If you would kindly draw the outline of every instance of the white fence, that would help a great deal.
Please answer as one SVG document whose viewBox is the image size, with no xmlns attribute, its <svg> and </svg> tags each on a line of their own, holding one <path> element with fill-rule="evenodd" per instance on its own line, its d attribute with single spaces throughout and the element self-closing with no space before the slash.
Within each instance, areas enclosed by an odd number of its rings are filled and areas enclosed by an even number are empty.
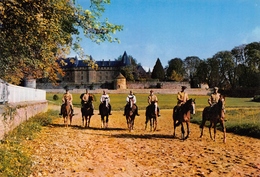
<svg viewBox="0 0 260 177">
<path fill-rule="evenodd" d="M 3 104 L 6 102 L 10 103 L 14 103 L 28 101 L 39 101 L 46 100 L 46 91 L 44 90 L 30 88 L 17 86 L 15 85 L 9 84 L 0 79 L 0 103 L 4 103 Z"/>
</svg>

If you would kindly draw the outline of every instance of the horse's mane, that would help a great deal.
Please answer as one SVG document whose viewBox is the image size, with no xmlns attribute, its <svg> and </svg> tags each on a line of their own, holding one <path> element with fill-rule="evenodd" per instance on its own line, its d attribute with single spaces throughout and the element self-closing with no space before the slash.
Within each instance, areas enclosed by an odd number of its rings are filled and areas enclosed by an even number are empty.
<svg viewBox="0 0 260 177">
<path fill-rule="evenodd" d="M 182 112 L 188 112 L 190 109 L 191 104 L 192 106 L 193 99 L 192 98 L 190 99 L 183 104 L 182 103 L 181 108 Z"/>
</svg>

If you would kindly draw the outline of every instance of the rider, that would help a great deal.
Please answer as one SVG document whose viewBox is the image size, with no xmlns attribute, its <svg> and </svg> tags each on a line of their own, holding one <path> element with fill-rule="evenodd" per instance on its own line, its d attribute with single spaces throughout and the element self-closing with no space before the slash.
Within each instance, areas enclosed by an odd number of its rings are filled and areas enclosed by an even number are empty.
<svg viewBox="0 0 260 177">
<path fill-rule="evenodd" d="M 214 87 L 213 90 L 213 92 L 208 100 L 208 102 L 210 106 L 211 109 L 217 102 L 218 104 L 219 99 L 221 98 L 221 94 L 219 93 L 218 92 L 219 88 L 218 90 L 218 87 Z M 224 103 L 222 107 L 222 108 L 225 114 L 225 108 Z M 210 112 L 210 109 L 209 110 Z"/>
<path fill-rule="evenodd" d="M 218 93 L 218 87 L 214 87 L 213 92 L 208 100 L 208 102 L 211 107 L 217 103 L 219 101 L 220 97 L 220 93 Z"/>
<path fill-rule="evenodd" d="M 62 115 L 62 109 L 64 105 L 65 101 L 65 99 L 69 99 L 68 100 L 70 104 L 71 110 L 71 115 L 74 116 L 73 103 L 72 105 L 73 98 L 71 93 L 69 93 L 69 89 L 66 89 L 66 91 L 63 95 L 62 102 L 64 103 L 61 105 L 60 114 L 58 115 Z"/>
<path fill-rule="evenodd" d="M 150 90 L 150 93 L 148 97 L 148 104 L 151 105 L 154 101 L 155 108 L 155 112 L 157 109 L 158 115 L 159 118 L 160 116 L 160 110 L 158 104 L 158 100 L 157 96 L 153 93 L 153 90 Z"/>
<path fill-rule="evenodd" d="M 188 87 L 184 86 L 181 86 L 181 92 L 180 90 L 177 94 L 177 104 L 174 108 L 174 112 L 178 111 L 178 108 L 180 108 L 182 104 L 186 103 L 186 102 L 189 98 L 188 99 L 188 95 L 185 91 L 185 89 Z"/>
<path fill-rule="evenodd" d="M 131 90 L 130 93 L 127 97 L 126 100 L 127 104 L 129 104 L 129 102 L 132 98 L 134 104 L 136 107 L 136 115 L 139 116 L 137 104 L 136 106 L 136 100 L 137 102 L 136 97 Z M 124 113 L 124 117 L 126 114 L 127 105 L 125 105 Z"/>
<path fill-rule="evenodd" d="M 82 109 L 84 107 L 84 103 L 85 104 L 89 101 L 89 97 L 92 96 L 88 91 L 88 89 L 85 90 L 87 91 L 80 96 L 81 100 Z M 91 100 L 90 105 L 90 107 L 92 111 L 92 115 L 94 115 L 94 109 L 93 100 Z"/>
<path fill-rule="evenodd" d="M 109 95 L 107 94 L 105 90 L 103 90 L 103 94 L 101 95 L 100 102 L 101 102 L 99 106 L 99 116 L 101 112 L 101 106 L 106 99 L 107 99 L 108 103 L 109 113 L 109 115 L 113 115 L 111 113 L 111 107 Z"/>
</svg>

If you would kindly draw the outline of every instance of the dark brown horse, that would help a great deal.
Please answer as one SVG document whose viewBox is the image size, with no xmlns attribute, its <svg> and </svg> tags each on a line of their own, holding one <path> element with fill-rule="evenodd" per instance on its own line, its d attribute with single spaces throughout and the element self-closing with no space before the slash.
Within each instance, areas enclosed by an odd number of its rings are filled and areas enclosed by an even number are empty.
<svg viewBox="0 0 260 177">
<path fill-rule="evenodd" d="M 172 114 L 173 120 L 174 131 L 173 135 L 175 138 L 175 130 L 177 126 L 181 125 L 182 138 L 180 139 L 184 140 L 188 138 L 189 137 L 190 129 L 189 125 L 190 125 L 191 114 L 195 114 L 195 99 L 190 99 L 185 103 L 183 104 L 179 107 L 175 107 L 173 110 L 173 116 Z M 185 136 L 184 122 L 185 124 L 186 122 L 187 131 L 187 135 Z"/>
<path fill-rule="evenodd" d="M 200 126 L 201 130 L 201 134 L 200 137 L 204 136 L 203 135 L 203 129 L 205 125 L 206 121 L 210 121 L 209 129 L 210 137 L 211 139 L 215 141 L 216 137 L 216 127 L 219 122 L 222 128 L 223 134 L 223 142 L 226 143 L 226 130 L 224 122 L 224 113 L 225 97 L 221 96 L 218 102 L 211 107 L 209 106 L 204 108 L 202 115 L 202 122 Z M 214 138 L 212 138 L 211 129 L 212 128 L 214 128 Z"/>
<path fill-rule="evenodd" d="M 146 107 L 146 111 L 145 115 L 146 113 L 145 129 L 146 131 L 147 125 L 147 124 L 150 120 L 150 131 L 156 131 L 157 125 L 158 110 L 155 110 L 155 102 L 152 102 L 151 104 Z"/>
<path fill-rule="evenodd" d="M 106 128 L 108 127 L 109 115 L 109 104 L 107 99 L 104 99 L 106 100 L 102 102 L 100 106 L 101 123 L 101 128 Z"/>
<path fill-rule="evenodd" d="M 126 117 L 127 125 L 130 133 L 131 131 L 132 129 L 133 131 L 135 117 L 136 115 L 136 110 L 137 108 L 133 101 L 133 99 L 129 99 L 129 101 L 126 106 Z"/>
<path fill-rule="evenodd" d="M 85 122 L 85 128 L 89 128 L 90 124 L 90 121 L 93 114 L 93 110 L 94 111 L 92 106 L 93 96 L 91 95 L 90 94 L 87 102 L 83 102 L 82 105 L 81 111 L 82 115 L 82 124 L 84 127 L 84 120 Z"/>
<path fill-rule="evenodd" d="M 70 126 L 72 122 L 72 112 L 70 103 L 68 99 L 66 98 L 65 97 L 65 101 L 63 105 L 62 106 L 62 114 L 64 121 L 65 127 L 68 127 L 68 120 L 70 120 Z"/>
</svg>

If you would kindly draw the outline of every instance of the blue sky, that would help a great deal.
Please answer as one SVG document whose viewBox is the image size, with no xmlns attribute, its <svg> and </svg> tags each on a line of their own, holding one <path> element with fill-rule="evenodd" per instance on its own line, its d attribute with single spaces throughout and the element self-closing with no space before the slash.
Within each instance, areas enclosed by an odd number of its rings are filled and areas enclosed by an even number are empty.
<svg viewBox="0 0 260 177">
<path fill-rule="evenodd" d="M 91 56 L 96 60 L 113 60 L 117 58 L 126 51 L 128 55 L 133 56 L 147 71 L 149 67 L 152 70 L 158 57 L 164 67 L 168 65 L 168 61 L 177 57 L 183 59 L 189 56 L 197 56 L 202 59 L 206 59 L 223 50 L 230 50 L 236 46 L 260 41 L 260 0 L 111 0 L 111 4 L 106 6 L 106 10 L 103 17 L 107 17 L 110 22 L 124 26 L 123 31 L 117 32 L 114 36 L 120 39 L 121 43 L 107 43 L 96 44 L 84 37 L 81 44 L 86 54 Z M 84 8 L 88 8 L 89 0 L 77 0 Z M 75 56 L 75 52 L 71 52 L 70 56 Z"/>
</svg>

